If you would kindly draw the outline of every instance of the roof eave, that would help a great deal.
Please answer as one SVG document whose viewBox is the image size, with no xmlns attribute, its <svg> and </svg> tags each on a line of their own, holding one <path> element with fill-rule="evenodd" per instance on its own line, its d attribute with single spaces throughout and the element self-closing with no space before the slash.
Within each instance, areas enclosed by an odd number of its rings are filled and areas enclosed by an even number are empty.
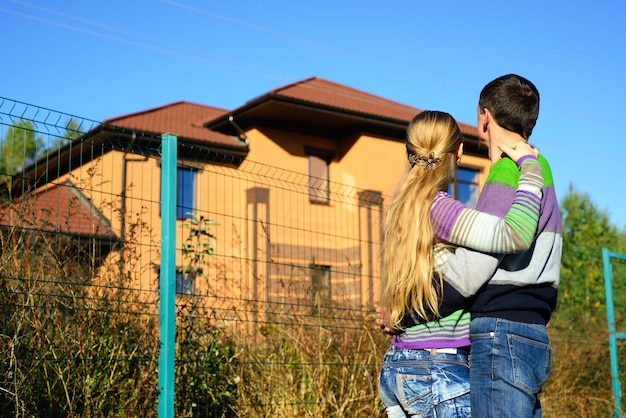
<svg viewBox="0 0 626 418">
<path fill-rule="evenodd" d="M 406 130 L 407 121 L 399 118 L 390 118 L 375 114 L 360 112 L 309 101 L 296 99 L 275 94 L 267 94 L 244 105 L 227 114 L 205 123 L 205 127 L 225 134 L 236 135 L 240 134 L 237 128 L 247 130 L 261 123 L 265 126 L 274 127 L 309 133 L 319 133 L 329 137 L 339 137 L 360 132 L 373 132 L 394 138 L 399 134 L 403 137 Z M 345 126 L 349 128 L 350 132 L 340 131 L 327 128 L 315 120 L 323 117 L 326 122 L 330 119 L 341 120 Z M 293 110 L 291 115 L 281 112 L 282 118 L 277 117 L 272 119 L 266 116 L 271 108 Z M 292 117 L 296 113 L 302 116 L 299 120 Z M 304 116 L 308 116 L 305 121 Z M 233 124 L 233 120 L 237 125 Z"/>
</svg>

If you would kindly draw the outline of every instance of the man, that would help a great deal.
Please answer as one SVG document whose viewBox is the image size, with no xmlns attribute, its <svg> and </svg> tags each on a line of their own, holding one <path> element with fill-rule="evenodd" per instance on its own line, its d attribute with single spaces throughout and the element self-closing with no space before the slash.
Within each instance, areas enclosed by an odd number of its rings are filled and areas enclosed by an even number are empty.
<svg viewBox="0 0 626 418">
<path fill-rule="evenodd" d="M 461 305 L 465 305 L 471 312 L 470 335 L 470 380 L 472 416 L 480 418 L 541 417 L 541 408 L 538 396 L 548 377 L 551 360 L 551 353 L 546 326 L 556 305 L 559 279 L 562 243 L 560 214 L 550 167 L 546 159 L 540 155 L 539 160 L 542 167 L 545 182 L 538 228 L 531 249 L 520 254 L 500 255 L 483 254 L 463 248 L 457 248 L 454 255 L 448 259 L 444 272 L 444 299 L 440 313 L 443 318 Z M 477 210 L 504 217 L 512 203 L 520 171 L 514 162 L 498 153 L 498 144 L 512 145 L 521 140 L 528 141 L 536 122 L 539 109 L 539 93 L 531 82 L 517 75 L 509 74 L 491 81 L 481 90 L 478 107 L 478 137 L 488 145 L 492 164 L 488 178 L 478 200 Z M 415 324 L 414 318 L 408 317 L 403 322 L 404 328 Z"/>
</svg>

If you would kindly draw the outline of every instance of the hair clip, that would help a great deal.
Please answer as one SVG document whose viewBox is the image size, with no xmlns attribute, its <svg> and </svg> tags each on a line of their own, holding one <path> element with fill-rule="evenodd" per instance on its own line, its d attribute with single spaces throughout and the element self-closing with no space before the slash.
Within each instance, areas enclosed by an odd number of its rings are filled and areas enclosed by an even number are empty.
<svg viewBox="0 0 626 418">
<path fill-rule="evenodd" d="M 435 158 L 434 154 L 435 153 L 431 152 L 428 158 L 420 155 L 410 154 L 408 156 L 409 161 L 411 165 L 411 167 L 418 166 L 424 169 L 434 169 L 439 162 L 440 162 L 440 158 Z"/>
</svg>

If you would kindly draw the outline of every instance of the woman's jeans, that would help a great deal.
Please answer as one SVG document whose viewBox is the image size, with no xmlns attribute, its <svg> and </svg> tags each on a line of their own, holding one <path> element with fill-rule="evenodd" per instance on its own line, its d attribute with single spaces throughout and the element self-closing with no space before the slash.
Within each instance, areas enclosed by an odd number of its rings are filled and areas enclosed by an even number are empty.
<svg viewBox="0 0 626 418">
<path fill-rule="evenodd" d="M 470 417 L 469 378 L 468 355 L 467 351 L 459 349 L 457 354 L 450 354 L 438 353 L 433 355 L 427 350 L 402 349 L 391 345 L 384 357 L 381 371 L 379 375 L 379 393 L 390 418 L 410 417 L 431 418 L 465 418 Z"/>
<path fill-rule="evenodd" d="M 471 338 L 470 373 L 472 414 L 479 418 L 502 418 L 511 417 L 520 418 L 531 417 L 536 418 L 541 417 L 541 406 L 537 396 L 546 382 L 550 371 L 551 353 L 546 327 L 539 324 L 527 324 L 495 318 L 473 318 L 470 327 Z"/>
</svg>

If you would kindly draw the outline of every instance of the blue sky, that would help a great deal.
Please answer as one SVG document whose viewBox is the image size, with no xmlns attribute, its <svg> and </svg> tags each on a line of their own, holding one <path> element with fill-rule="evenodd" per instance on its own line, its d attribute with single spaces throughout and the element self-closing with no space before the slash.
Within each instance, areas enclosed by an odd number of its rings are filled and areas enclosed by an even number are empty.
<svg viewBox="0 0 626 418">
<path fill-rule="evenodd" d="M 531 140 L 551 162 L 559 199 L 572 187 L 588 195 L 619 229 L 626 229 L 626 197 L 624 179 L 626 132 L 626 2 L 601 0 L 595 2 L 530 0 L 525 2 L 428 1 L 402 1 L 386 2 L 365 0 L 267 1 L 133 0 L 84 1 L 0 0 L 0 37 L 3 47 L 3 63 L 0 70 L 0 96 L 98 121 L 183 100 L 231 110 L 273 89 L 314 75 L 417 108 L 448 111 L 460 121 L 476 125 L 475 107 L 481 87 L 495 77 L 509 73 L 517 73 L 533 81 L 541 92 L 541 114 Z"/>
</svg>

